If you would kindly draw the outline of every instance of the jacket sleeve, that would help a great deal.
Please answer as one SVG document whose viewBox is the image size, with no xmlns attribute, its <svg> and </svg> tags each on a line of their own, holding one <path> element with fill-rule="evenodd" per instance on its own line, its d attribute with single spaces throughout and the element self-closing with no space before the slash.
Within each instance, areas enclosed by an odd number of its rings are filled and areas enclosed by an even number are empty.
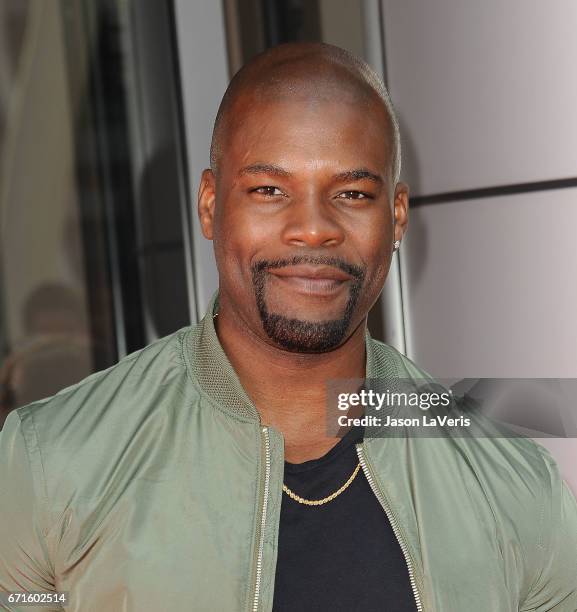
<svg viewBox="0 0 577 612">
<path fill-rule="evenodd" d="M 0 591 L 55 592 L 54 574 L 45 537 L 48 532 L 46 523 L 47 507 L 41 459 L 31 415 L 24 426 L 17 411 L 8 414 L 0 434 Z M 0 609 L 15 611 L 48 610 L 62 609 L 57 605 L 51 608 L 0 603 Z"/>
<path fill-rule="evenodd" d="M 547 449 L 538 445 L 546 465 L 549 481 L 544 490 L 545 497 L 542 507 L 541 540 L 539 544 L 541 561 L 539 570 L 521 610 L 539 612 L 577 612 L 577 503 L 567 484 L 562 478 L 557 464 Z"/>
</svg>

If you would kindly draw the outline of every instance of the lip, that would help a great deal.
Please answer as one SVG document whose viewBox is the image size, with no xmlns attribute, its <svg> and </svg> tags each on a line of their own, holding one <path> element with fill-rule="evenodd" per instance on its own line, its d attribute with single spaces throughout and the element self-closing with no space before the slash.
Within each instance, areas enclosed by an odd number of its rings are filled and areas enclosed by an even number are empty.
<svg viewBox="0 0 577 612">
<path fill-rule="evenodd" d="M 285 278 L 298 278 L 316 280 L 320 279 L 338 281 L 342 282 L 352 280 L 351 276 L 345 272 L 337 268 L 329 266 L 296 265 L 268 270 L 269 274 Z"/>
<path fill-rule="evenodd" d="M 273 276 L 276 277 L 281 284 L 298 293 L 309 296 L 326 297 L 331 297 L 338 293 L 353 278 L 341 270 L 327 266 L 318 266 L 296 265 L 283 268 L 272 269 L 267 271 Z"/>
</svg>

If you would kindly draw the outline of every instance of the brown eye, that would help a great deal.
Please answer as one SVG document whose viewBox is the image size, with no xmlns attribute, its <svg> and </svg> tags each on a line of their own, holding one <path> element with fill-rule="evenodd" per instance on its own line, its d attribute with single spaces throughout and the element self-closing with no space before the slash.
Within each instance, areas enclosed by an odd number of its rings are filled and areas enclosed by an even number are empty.
<svg viewBox="0 0 577 612">
<path fill-rule="evenodd" d="M 340 198 L 347 199 L 351 199 L 355 200 L 366 199 L 370 198 L 369 194 L 367 194 L 363 192 L 351 190 L 351 191 L 342 192 L 338 197 Z"/>
<path fill-rule="evenodd" d="M 279 189 L 273 186 L 261 186 L 251 191 L 267 196 L 272 197 L 283 195 L 283 194 Z"/>
</svg>

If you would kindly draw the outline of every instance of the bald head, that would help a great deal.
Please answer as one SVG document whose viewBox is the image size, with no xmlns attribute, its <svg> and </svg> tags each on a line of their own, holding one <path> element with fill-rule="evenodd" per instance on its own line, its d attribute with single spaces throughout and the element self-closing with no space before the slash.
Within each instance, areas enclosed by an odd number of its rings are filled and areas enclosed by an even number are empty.
<svg viewBox="0 0 577 612">
<path fill-rule="evenodd" d="M 237 126 L 242 124 L 244 113 L 256 104 L 271 103 L 279 101 L 304 100 L 315 102 L 348 102 L 364 109 L 380 108 L 386 118 L 384 128 L 388 134 L 388 157 L 390 161 L 390 174 L 393 186 L 399 181 L 401 154 L 398 123 L 387 91 L 382 81 L 366 63 L 341 48 L 323 43 L 287 43 L 272 48 L 258 55 L 239 70 L 232 79 L 222 99 L 214 125 L 210 154 L 211 169 L 217 176 L 226 144 Z"/>
</svg>

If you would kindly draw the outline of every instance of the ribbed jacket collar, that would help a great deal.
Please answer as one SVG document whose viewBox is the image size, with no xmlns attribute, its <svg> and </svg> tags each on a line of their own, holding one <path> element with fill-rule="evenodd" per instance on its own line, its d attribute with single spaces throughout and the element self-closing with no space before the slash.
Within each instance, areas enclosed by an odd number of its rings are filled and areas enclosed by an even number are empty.
<svg viewBox="0 0 577 612">
<path fill-rule="evenodd" d="M 218 338 L 214 324 L 214 316 L 218 311 L 218 289 L 212 296 L 206 312 L 199 324 L 191 328 L 185 342 L 185 357 L 192 375 L 204 393 L 223 408 L 242 420 L 259 421 L 260 417 L 256 408 L 244 389 Z M 396 376 L 397 372 L 394 360 L 386 345 L 374 341 L 367 328 L 365 334 L 366 356 L 366 378 L 387 378 Z"/>
</svg>

